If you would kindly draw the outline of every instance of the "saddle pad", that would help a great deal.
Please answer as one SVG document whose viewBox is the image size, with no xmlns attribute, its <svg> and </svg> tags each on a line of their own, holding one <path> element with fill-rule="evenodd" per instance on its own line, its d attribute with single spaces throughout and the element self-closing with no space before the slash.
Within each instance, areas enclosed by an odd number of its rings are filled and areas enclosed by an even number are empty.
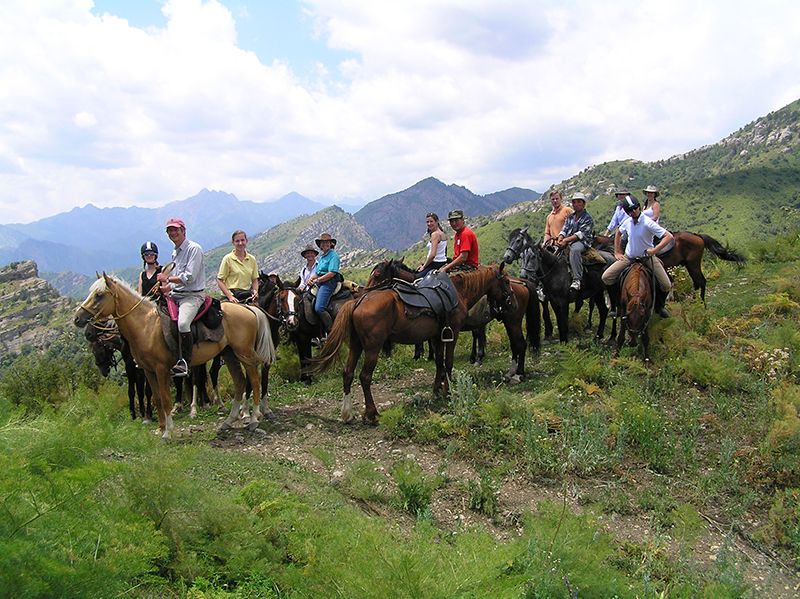
<svg viewBox="0 0 800 599">
<path fill-rule="evenodd" d="M 178 350 L 178 338 L 177 320 L 173 320 L 168 312 L 165 308 L 159 307 L 158 314 L 161 322 L 163 335 L 166 343 L 170 350 L 174 352 Z M 192 324 L 192 331 L 194 343 L 197 344 L 204 341 L 217 342 L 223 338 L 224 333 L 224 329 L 222 325 L 212 330 L 205 326 L 204 322 L 195 320 Z"/>
<path fill-rule="evenodd" d="M 588 265 L 601 263 L 605 264 L 605 260 L 599 252 L 594 248 L 590 248 L 585 251 L 582 256 L 582 260 L 583 264 Z"/>
<path fill-rule="evenodd" d="M 412 283 L 408 283 L 401 281 L 396 281 L 393 287 L 405 304 L 412 307 L 431 309 L 437 316 L 442 316 L 455 310 L 458 305 L 458 293 L 449 276 L 444 273 L 431 272 L 423 278 Z"/>
<path fill-rule="evenodd" d="M 178 319 L 178 306 L 171 296 L 163 296 L 166 301 L 167 312 L 170 318 L 176 323 Z M 193 320 L 193 323 L 197 321 L 204 315 L 209 308 L 213 300 L 211 296 L 206 295 L 204 299 L 204 304 L 198 312 Z"/>
</svg>

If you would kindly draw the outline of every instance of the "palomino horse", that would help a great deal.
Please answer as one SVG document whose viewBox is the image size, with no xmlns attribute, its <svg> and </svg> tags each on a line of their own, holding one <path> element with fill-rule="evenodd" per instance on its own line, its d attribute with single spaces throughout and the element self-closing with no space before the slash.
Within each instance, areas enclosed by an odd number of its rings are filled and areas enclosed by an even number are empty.
<svg viewBox="0 0 800 599">
<path fill-rule="evenodd" d="M 576 292 L 570 288 L 572 280 L 564 254 L 557 255 L 532 240 L 526 229 L 522 230 L 515 229 L 509 236 L 509 244 L 503 260 L 523 257 L 523 268 L 529 273 L 534 273 L 534 281 L 542 284 L 545 293 L 553 308 L 556 318 L 560 341 L 566 344 L 568 336 L 568 317 L 569 307 L 572 302 L 580 302 L 593 298 L 600 314 L 600 322 L 595 338 L 599 340 L 603 336 L 608 310 L 605 301 L 605 288 L 601 278 L 606 263 L 585 265 L 581 290 Z"/>
<path fill-rule="evenodd" d="M 461 331 L 471 331 L 473 335 L 473 344 L 470 362 L 480 365 L 485 354 L 486 338 L 486 326 L 493 318 L 503 322 L 509 339 L 512 356 L 511 368 L 506 376 L 507 381 L 518 382 L 524 375 L 524 364 L 526 349 L 526 341 L 522 326 L 522 319 L 527 315 L 528 343 L 535 352 L 539 352 L 539 314 L 538 307 L 534 305 L 535 310 L 531 310 L 531 291 L 525 280 L 510 278 L 510 289 L 512 293 L 505 301 L 498 305 L 489 302 L 488 310 L 482 309 L 482 300 L 471 309 Z M 365 290 L 387 286 L 395 279 L 410 282 L 414 281 L 415 273 L 407 268 L 400 259 L 384 261 L 376 265 L 372 270 Z M 415 353 L 415 360 L 421 349 L 419 344 Z"/>
<path fill-rule="evenodd" d="M 665 268 L 677 266 L 685 266 L 692 280 L 695 291 L 699 289 L 702 301 L 705 301 L 706 280 L 701 268 L 703 255 L 706 248 L 716 256 L 727 261 L 734 262 L 739 266 L 746 264 L 746 258 L 730 249 L 708 235 L 681 231 L 673 234 L 674 238 L 674 246 L 658 256 L 661 260 Z M 611 243 L 613 248 L 614 239 L 610 237 L 596 236 L 594 246 Z"/>
<path fill-rule="evenodd" d="M 154 303 L 140 296 L 127 285 L 104 273 L 91 287 L 88 296 L 75 313 L 74 324 L 81 328 L 91 320 L 102 320 L 109 316 L 114 318 L 121 333 L 128 342 L 137 364 L 144 370 L 154 392 L 162 438 L 168 441 L 173 429 L 169 389 L 171 378 L 169 371 L 177 359 L 177 352 L 170 350 L 164 338 L 160 318 Z M 238 416 L 239 405 L 245 386 L 245 378 L 241 370 L 243 363 L 254 389 L 260 389 L 259 365 L 274 362 L 275 352 L 266 316 L 260 309 L 228 303 L 222 305 L 224 334 L 219 342 L 203 341 L 194 347 L 192 365 L 203 364 L 222 352 L 236 388 L 230 414 L 222 425 L 221 429 L 229 429 Z M 256 398 L 254 412 L 256 416 L 250 426 L 251 431 L 256 429 L 260 415 L 260 398 Z"/>
<path fill-rule="evenodd" d="M 403 344 L 415 344 L 430 339 L 434 340 L 436 359 L 436 374 L 433 387 L 434 394 L 441 392 L 447 396 L 453 364 L 454 349 L 459 331 L 467 317 L 469 310 L 486 294 L 493 301 L 501 303 L 510 292 L 509 281 L 502 265 L 483 266 L 474 272 L 454 274 L 451 279 L 458 293 L 458 303 L 453 313 L 449 315 L 448 325 L 452 330 L 453 341 L 442 342 L 444 324 L 437 318 L 424 312 L 412 320 L 406 315 L 405 306 L 397 292 L 392 289 L 377 289 L 364 294 L 359 300 L 351 300 L 340 310 L 327 341 L 312 364 L 313 373 L 323 372 L 335 362 L 344 343 L 349 344 L 349 354 L 343 370 L 343 393 L 342 419 L 346 424 L 353 421 L 351 389 L 355 368 L 363 351 L 364 357 L 360 378 L 365 404 L 362 421 L 375 425 L 379 417 L 371 391 L 372 376 L 381 350 L 387 340 Z"/>
<path fill-rule="evenodd" d="M 640 258 L 633 262 L 626 272 L 622 281 L 619 307 L 618 312 L 621 317 L 621 322 L 615 357 L 618 357 L 627 333 L 630 347 L 636 347 L 638 343 L 638 338 L 641 334 L 645 363 L 650 362 L 649 349 L 649 338 L 648 327 L 653 315 L 655 281 L 651 271 L 645 267 L 644 262 L 652 259 L 648 258 Z"/>
</svg>

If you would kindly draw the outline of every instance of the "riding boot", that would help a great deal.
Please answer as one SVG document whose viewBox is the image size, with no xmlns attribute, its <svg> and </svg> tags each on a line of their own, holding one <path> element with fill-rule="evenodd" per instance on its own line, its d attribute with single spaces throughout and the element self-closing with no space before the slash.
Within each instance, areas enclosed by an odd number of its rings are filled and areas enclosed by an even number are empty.
<svg viewBox="0 0 800 599">
<path fill-rule="evenodd" d="M 188 377 L 191 364 L 193 348 L 193 337 L 191 332 L 179 334 L 179 352 L 180 356 L 174 367 L 170 371 L 171 376 L 178 377 Z"/>
<path fill-rule="evenodd" d="M 665 303 L 669 292 L 665 292 L 657 288 L 656 292 L 654 308 L 654 312 L 659 314 L 661 318 L 669 318 L 670 316 L 669 312 L 665 309 Z"/>
<path fill-rule="evenodd" d="M 319 315 L 322 326 L 322 335 L 319 342 L 324 343 L 327 339 L 327 334 L 331 331 L 333 324 L 333 320 L 331 314 L 326 310 Z"/>
<path fill-rule="evenodd" d="M 606 285 L 606 289 L 613 309 L 609 312 L 609 316 L 615 319 L 618 313 L 620 298 L 620 292 L 618 284 L 616 282 L 610 285 Z"/>
</svg>

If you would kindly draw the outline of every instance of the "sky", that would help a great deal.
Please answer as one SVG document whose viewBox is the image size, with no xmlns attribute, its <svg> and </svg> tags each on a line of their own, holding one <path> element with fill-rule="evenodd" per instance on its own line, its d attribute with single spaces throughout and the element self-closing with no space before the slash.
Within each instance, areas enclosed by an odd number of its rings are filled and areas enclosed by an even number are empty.
<svg viewBox="0 0 800 599">
<path fill-rule="evenodd" d="M 0 0 L 0 224 L 25 223 L 87 205 L 159 207 L 197 194 L 203 188 L 234 193 L 240 200 L 271 201 L 293 192 L 324 203 L 364 203 L 407 188 L 428 176 L 484 194 L 517 186 L 542 191 L 594 164 L 620 159 L 659 160 L 718 141 L 752 121 L 800 98 L 800 3 L 795 0 L 559 0 L 96 0 Z"/>
</svg>

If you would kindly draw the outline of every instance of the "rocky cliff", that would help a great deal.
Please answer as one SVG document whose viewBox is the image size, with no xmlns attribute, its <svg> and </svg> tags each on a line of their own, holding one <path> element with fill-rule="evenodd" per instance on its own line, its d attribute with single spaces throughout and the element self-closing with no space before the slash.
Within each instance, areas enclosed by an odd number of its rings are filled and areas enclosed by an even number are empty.
<svg viewBox="0 0 800 599">
<path fill-rule="evenodd" d="M 11 264 L 0 269 L 0 352 L 4 357 L 20 353 L 23 347 L 30 346 L 44 350 L 54 339 L 58 338 L 67 327 L 71 326 L 71 317 L 77 303 L 70 298 L 62 297 L 43 279 L 39 278 L 37 266 L 34 261 L 24 261 Z"/>
</svg>

